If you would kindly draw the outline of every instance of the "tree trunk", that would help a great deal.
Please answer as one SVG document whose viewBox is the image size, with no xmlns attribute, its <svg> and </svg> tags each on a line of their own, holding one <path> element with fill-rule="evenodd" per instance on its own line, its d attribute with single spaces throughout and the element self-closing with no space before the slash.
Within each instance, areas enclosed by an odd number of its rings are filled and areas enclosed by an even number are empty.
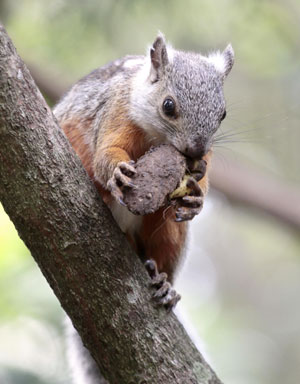
<svg viewBox="0 0 300 384">
<path fill-rule="evenodd" d="M 205 362 L 174 315 L 166 312 L 163 308 L 156 308 L 151 300 L 148 277 L 142 264 L 132 250 L 110 214 L 57 123 L 23 63 L 16 53 L 15 49 L 4 28 L 0 27 L 0 198 L 4 207 L 65 310 L 106 378 L 111 384 L 156 383 L 160 384 L 191 383 L 221 383 Z"/>
</svg>

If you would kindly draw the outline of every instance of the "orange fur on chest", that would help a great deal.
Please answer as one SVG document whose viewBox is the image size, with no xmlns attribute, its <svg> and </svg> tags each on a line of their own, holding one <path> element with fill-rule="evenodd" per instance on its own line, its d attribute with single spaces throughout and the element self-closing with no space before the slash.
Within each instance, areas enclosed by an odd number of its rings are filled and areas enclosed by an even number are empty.
<svg viewBox="0 0 300 384">
<path fill-rule="evenodd" d="M 118 118 L 114 118 L 114 126 L 110 128 L 107 124 L 101 129 L 105 130 L 105 134 L 101 136 L 101 141 L 97 143 L 98 147 L 95 153 L 92 152 L 85 140 L 85 135 L 90 123 L 86 121 L 85 126 L 79 119 L 73 118 L 62 123 L 61 126 L 75 151 L 81 160 L 83 165 L 90 177 L 94 182 L 105 203 L 109 205 L 112 200 L 110 192 L 105 189 L 103 185 L 95 179 L 94 168 L 95 158 L 100 155 L 105 157 L 106 163 L 109 162 L 115 167 L 121 161 L 137 160 L 140 157 L 151 147 L 146 138 L 145 133 L 137 126 L 131 122 Z M 105 169 L 100 170 L 100 172 L 105 172 Z M 99 158 L 100 166 L 101 162 Z"/>
<path fill-rule="evenodd" d="M 105 202 L 110 199 L 110 193 L 102 187 L 100 183 L 94 180 L 93 163 L 93 154 L 91 150 L 84 140 L 84 136 L 85 132 L 80 121 L 81 120 L 73 119 L 61 124 L 61 126 L 64 132 L 81 161 L 88 174 L 95 184 L 97 189 Z"/>
<path fill-rule="evenodd" d="M 150 144 L 146 137 L 145 132 L 135 124 L 129 121 L 126 122 L 122 120 L 122 125 L 119 121 L 114 121 L 114 126 L 109 129 L 106 128 L 105 136 L 100 138 L 102 139 L 98 144 L 102 151 L 111 150 L 117 152 L 117 150 L 125 151 L 130 159 L 136 161 L 140 157 L 150 148 Z M 116 154 L 115 159 L 119 157 Z M 123 161 L 126 159 L 120 159 Z"/>
<path fill-rule="evenodd" d="M 84 141 L 84 131 L 79 129 L 81 122 L 75 119 L 71 119 L 61 124 L 62 129 L 70 142 L 75 151 L 81 160 L 88 174 L 92 177 L 93 172 L 92 171 L 92 161 L 93 155 L 87 144 Z"/>
<path fill-rule="evenodd" d="M 102 167 L 99 169 L 101 173 L 107 171 L 103 167 L 108 164 L 113 164 L 115 167 L 119 161 L 137 160 L 140 157 L 150 148 L 150 144 L 142 130 L 133 123 L 122 121 L 122 125 L 116 121 L 117 125 L 110 129 L 106 126 L 106 133 L 101 138 L 102 140 L 97 143 L 96 153 L 94 154 L 84 140 L 85 131 L 78 120 L 73 119 L 62 124 L 63 129 L 77 154 L 80 158 L 86 170 L 96 186 L 105 203 L 110 206 L 113 200 L 111 194 L 99 182 L 95 181 L 94 168 L 95 158 Z M 171 280 L 173 276 L 174 271 L 180 257 L 185 240 L 187 227 L 185 223 L 178 223 L 174 221 L 174 211 L 172 207 L 167 208 L 163 207 L 155 213 L 144 216 L 137 237 L 142 244 L 144 257 L 154 259 L 157 263 L 159 271 L 164 271 L 168 273 Z M 137 245 L 133 236 L 128 233 L 127 236 L 134 249 L 138 251 Z M 105 162 L 100 158 L 104 157 Z"/>
<path fill-rule="evenodd" d="M 172 281 L 176 267 L 178 264 L 184 248 L 187 231 L 187 223 L 183 222 L 179 223 L 175 221 L 175 212 L 173 207 L 163 207 L 153 214 L 148 215 L 144 217 L 140 235 L 145 245 L 145 253 L 146 259 L 153 259 L 156 261 L 159 271 L 163 271 L 167 273 L 169 277 L 169 281 Z"/>
</svg>

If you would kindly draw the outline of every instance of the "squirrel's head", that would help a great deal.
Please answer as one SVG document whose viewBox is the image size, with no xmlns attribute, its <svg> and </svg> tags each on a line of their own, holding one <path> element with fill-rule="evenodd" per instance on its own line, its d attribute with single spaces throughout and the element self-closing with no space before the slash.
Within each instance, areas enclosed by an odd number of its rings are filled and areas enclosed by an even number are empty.
<svg viewBox="0 0 300 384">
<path fill-rule="evenodd" d="M 150 54 L 146 64 L 139 71 L 133 81 L 131 102 L 132 106 L 132 117 L 154 140 L 171 143 L 179 150 L 188 156 L 194 158 L 201 158 L 211 148 L 213 135 L 226 115 L 226 111 L 223 90 L 224 81 L 233 66 L 234 58 L 234 53 L 230 44 L 222 53 L 217 52 L 206 57 L 199 54 L 177 51 L 166 45 L 163 36 L 159 35 L 150 49 Z"/>
</svg>

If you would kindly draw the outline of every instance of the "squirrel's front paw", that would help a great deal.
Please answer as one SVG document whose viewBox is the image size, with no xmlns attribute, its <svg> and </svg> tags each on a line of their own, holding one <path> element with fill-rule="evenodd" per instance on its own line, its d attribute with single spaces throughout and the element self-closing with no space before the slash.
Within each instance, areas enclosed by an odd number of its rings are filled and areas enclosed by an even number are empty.
<svg viewBox="0 0 300 384">
<path fill-rule="evenodd" d="M 191 190 L 190 194 L 183 197 L 177 198 L 175 204 L 176 210 L 175 214 L 176 218 L 175 221 L 180 222 L 189 220 L 193 219 L 195 215 L 199 214 L 202 209 L 203 205 L 203 198 L 204 198 L 202 190 L 197 182 L 194 177 L 190 177 L 187 182 L 187 187 Z"/>
<path fill-rule="evenodd" d="M 153 298 L 158 304 L 163 306 L 169 311 L 173 309 L 181 298 L 181 296 L 173 289 L 171 285 L 167 280 L 167 274 L 163 272 L 159 274 L 156 262 L 152 259 L 146 261 L 145 266 L 151 278 L 151 284 L 156 290 L 154 294 L 153 293 Z"/>
<path fill-rule="evenodd" d="M 112 177 L 108 180 L 107 184 L 107 188 L 111 193 L 113 197 L 123 205 L 126 205 L 123 200 L 123 188 L 133 188 L 134 186 L 131 179 L 134 174 L 136 174 L 136 171 L 134 167 L 135 162 L 132 160 L 128 162 L 119 162 L 117 166 L 114 170 Z"/>
</svg>

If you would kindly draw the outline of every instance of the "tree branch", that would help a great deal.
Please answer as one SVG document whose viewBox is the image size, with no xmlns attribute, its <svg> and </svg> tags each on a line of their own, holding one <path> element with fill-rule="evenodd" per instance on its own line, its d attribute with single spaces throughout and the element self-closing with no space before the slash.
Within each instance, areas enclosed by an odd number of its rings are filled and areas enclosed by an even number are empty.
<svg viewBox="0 0 300 384">
<path fill-rule="evenodd" d="M 300 226 L 300 192 L 299 188 L 290 186 L 284 182 L 280 182 L 274 178 L 242 164 L 238 164 L 229 158 L 226 158 L 226 165 L 215 157 L 211 174 L 211 182 L 213 187 L 217 190 L 225 194 L 231 201 L 251 207 L 259 211 L 262 211 L 276 218 L 295 229 L 299 232 Z"/>
<path fill-rule="evenodd" d="M 23 63 L 16 53 L 15 49 L 4 28 L 0 26 L 0 198 L 4 207 L 65 310 L 106 378 L 111 384 L 148 383 L 220 384 L 219 380 L 197 351 L 173 313 L 169 314 L 163 309 L 154 307 L 148 285 L 149 279 L 142 264 L 129 246 L 97 192 L 61 130 Z"/>
</svg>

